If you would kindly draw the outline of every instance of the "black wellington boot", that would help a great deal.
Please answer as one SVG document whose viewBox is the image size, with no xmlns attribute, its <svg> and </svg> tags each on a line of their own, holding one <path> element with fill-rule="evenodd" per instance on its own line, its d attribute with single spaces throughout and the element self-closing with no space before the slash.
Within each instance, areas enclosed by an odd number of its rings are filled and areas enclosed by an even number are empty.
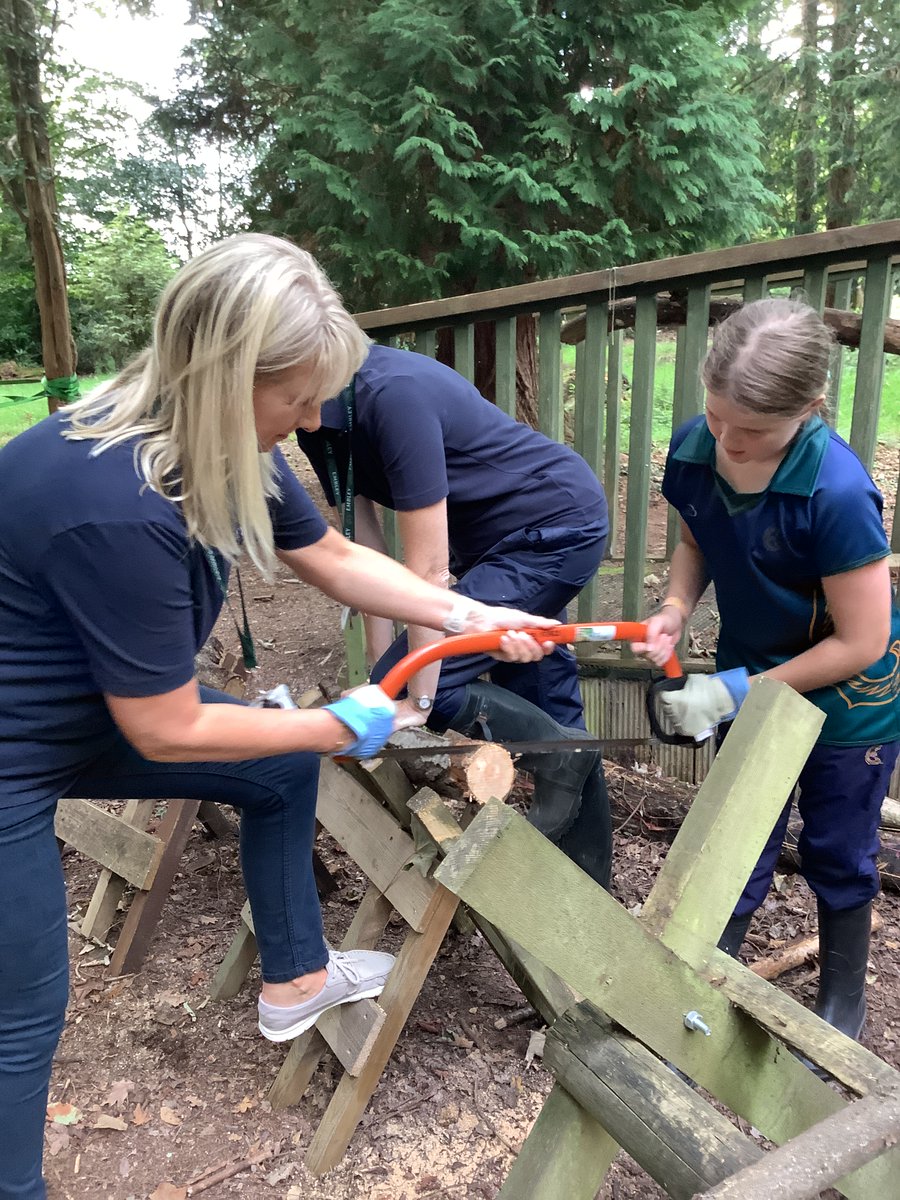
<svg viewBox="0 0 900 1200">
<path fill-rule="evenodd" d="M 820 974 L 818 995 L 814 1010 L 821 1018 L 851 1038 L 858 1039 L 862 1032 L 866 1015 L 865 983 L 871 928 L 872 902 L 851 910 L 834 911 L 824 908 L 820 901 L 818 908 Z"/>
<path fill-rule="evenodd" d="M 577 865 L 604 889 L 609 890 L 612 860 L 612 822 L 608 795 L 602 763 L 598 762 L 588 776 L 582 789 L 581 808 L 573 824 L 559 839 L 556 844 Z"/>
<path fill-rule="evenodd" d="M 737 958 L 745 937 L 753 915 L 752 912 L 741 916 L 731 916 L 718 942 L 718 948 L 732 957 Z"/>
<path fill-rule="evenodd" d="M 463 705 L 449 723 L 450 727 L 465 735 L 486 740 L 535 742 L 565 738 L 585 738 L 584 731 L 564 727 L 536 706 L 512 692 L 489 682 L 476 681 L 467 686 Z M 598 752 L 581 750 L 569 753 L 561 752 L 520 756 L 516 765 L 531 774 L 534 780 L 534 793 L 527 819 L 551 841 L 557 842 L 572 826 L 580 811 L 582 791 L 587 778 L 600 759 Z"/>
</svg>

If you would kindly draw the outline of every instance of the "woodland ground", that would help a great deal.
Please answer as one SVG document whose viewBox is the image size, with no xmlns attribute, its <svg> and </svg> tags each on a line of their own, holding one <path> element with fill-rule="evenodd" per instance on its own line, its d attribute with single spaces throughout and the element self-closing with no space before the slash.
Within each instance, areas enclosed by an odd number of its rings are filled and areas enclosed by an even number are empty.
<svg viewBox="0 0 900 1200">
<path fill-rule="evenodd" d="M 277 1147 L 277 1156 L 204 1192 L 213 1200 L 493 1200 L 551 1085 L 550 1074 L 527 1052 L 536 1021 L 497 1027 L 522 1004 L 522 996 L 480 936 L 450 932 L 346 1157 L 335 1170 L 317 1180 L 303 1168 L 304 1153 L 334 1084 L 330 1071 L 321 1072 L 299 1107 L 274 1113 L 264 1098 L 286 1052 L 260 1038 L 255 1022 L 256 971 L 236 1000 L 216 1003 L 208 999 L 209 984 L 235 932 L 243 897 L 235 842 L 210 840 L 193 834 L 144 968 L 137 976 L 112 979 L 104 964 L 107 951 L 71 933 L 72 998 L 52 1080 L 51 1101 L 75 1104 L 82 1116 L 75 1125 L 47 1124 L 46 1171 L 52 1200 L 180 1200 L 185 1185 L 208 1168 L 246 1157 L 261 1146 Z M 251 623 L 260 654 L 259 687 L 286 681 L 297 695 L 312 685 L 335 689 L 342 654 L 337 605 L 292 578 L 280 574 L 273 586 L 249 577 L 247 595 Z M 685 787 L 610 765 L 610 788 L 624 796 L 633 817 L 615 832 L 614 895 L 634 912 L 646 895 L 665 856 L 671 835 L 642 818 L 641 803 L 651 791 Z M 900 1060 L 900 897 L 888 892 L 877 901 L 885 925 L 872 945 L 866 1046 L 897 1067 Z M 752 959 L 814 929 L 814 902 L 800 877 L 781 874 L 751 930 L 744 957 Z M 349 923 L 364 883 L 348 858 L 328 842 L 321 849 L 340 886 L 325 906 L 326 928 L 332 939 Z M 648 1200 L 665 1195 L 631 1160 L 621 1154 L 598 1196 L 606 1200 Z M 73 923 L 85 909 L 95 881 L 97 866 L 69 851 L 64 858 Z M 815 998 L 815 966 L 784 975 L 779 984 L 805 1004 Z M 665 512 L 657 503 L 651 518 L 651 550 L 665 528 Z M 225 644 L 236 649 L 234 631 L 226 617 L 215 631 Z"/>
</svg>

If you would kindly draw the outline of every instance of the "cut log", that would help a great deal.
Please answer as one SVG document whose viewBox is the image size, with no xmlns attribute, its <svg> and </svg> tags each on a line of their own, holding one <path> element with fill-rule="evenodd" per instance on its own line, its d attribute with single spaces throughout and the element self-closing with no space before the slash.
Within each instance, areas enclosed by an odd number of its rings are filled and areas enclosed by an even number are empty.
<svg viewBox="0 0 900 1200">
<path fill-rule="evenodd" d="M 482 805 L 492 798 L 505 801 L 515 783 L 516 769 L 510 754 L 501 746 L 489 742 L 471 741 L 452 733 L 439 740 L 434 733 L 415 728 L 396 731 L 388 744 L 421 752 L 419 757 L 404 758 L 401 764 L 404 772 L 416 788 L 429 787 L 442 796 L 454 799 L 468 799 Z M 450 745 L 470 745 L 470 752 L 448 754 L 434 748 L 434 743 L 441 739 Z"/>
<path fill-rule="evenodd" d="M 826 307 L 822 320 L 833 330 L 837 343 L 857 349 L 860 341 L 861 314 Z M 660 298 L 657 310 L 659 327 L 684 326 L 686 319 L 686 305 L 677 298 Z M 609 331 L 635 327 L 636 301 L 627 299 L 616 302 L 610 309 Z M 743 302 L 735 299 L 711 300 L 709 308 L 709 325 L 717 324 L 742 307 Z M 574 345 L 584 339 L 585 317 L 581 315 L 569 321 L 561 331 L 561 342 Z M 886 353 L 900 354 L 900 320 L 887 319 L 884 331 L 884 349 Z"/>
<path fill-rule="evenodd" d="M 762 978 L 770 981 L 789 971 L 801 966 L 818 955 L 818 935 L 814 934 L 795 941 L 782 948 L 777 954 L 761 959 L 749 965 L 749 969 Z M 873 910 L 872 919 L 872 933 L 878 932 L 882 928 L 883 922 L 878 912 Z"/>
<path fill-rule="evenodd" d="M 880 824 L 883 829 L 900 830 L 900 802 L 891 798 L 886 798 L 883 802 L 881 811 Z"/>
</svg>

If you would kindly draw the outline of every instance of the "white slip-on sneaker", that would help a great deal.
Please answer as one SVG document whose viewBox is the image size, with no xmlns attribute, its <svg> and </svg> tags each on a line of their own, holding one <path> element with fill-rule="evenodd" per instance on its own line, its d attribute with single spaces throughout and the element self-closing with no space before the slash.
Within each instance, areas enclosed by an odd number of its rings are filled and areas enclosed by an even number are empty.
<svg viewBox="0 0 900 1200">
<path fill-rule="evenodd" d="M 280 1007 L 259 999 L 259 1029 L 263 1036 L 274 1042 L 283 1042 L 297 1037 L 312 1026 L 323 1012 L 338 1005 L 378 996 L 381 992 L 395 960 L 393 955 L 382 952 L 354 950 L 345 952 L 330 950 L 325 984 L 319 993 L 307 1001 L 288 1007 Z"/>
</svg>

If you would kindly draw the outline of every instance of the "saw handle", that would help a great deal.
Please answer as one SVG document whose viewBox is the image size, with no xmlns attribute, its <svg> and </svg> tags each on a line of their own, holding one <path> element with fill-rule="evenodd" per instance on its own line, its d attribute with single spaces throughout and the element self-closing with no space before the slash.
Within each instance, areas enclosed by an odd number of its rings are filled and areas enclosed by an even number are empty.
<svg viewBox="0 0 900 1200">
<path fill-rule="evenodd" d="M 379 686 L 390 698 L 396 699 L 411 677 L 424 667 L 440 659 L 459 655 L 490 652 L 499 648 L 501 638 L 508 631 L 499 629 L 482 633 L 451 636 L 410 653 L 386 673 Z M 646 625 L 641 622 L 591 622 L 551 626 L 546 628 L 521 630 L 542 643 L 566 644 L 576 642 L 643 641 L 646 635 Z M 683 680 L 683 670 L 674 652 L 663 668 L 667 678 L 659 683 Z M 660 740 L 668 740 L 676 735 L 667 735 Z M 653 726 L 656 716 L 650 719 Z"/>
</svg>

